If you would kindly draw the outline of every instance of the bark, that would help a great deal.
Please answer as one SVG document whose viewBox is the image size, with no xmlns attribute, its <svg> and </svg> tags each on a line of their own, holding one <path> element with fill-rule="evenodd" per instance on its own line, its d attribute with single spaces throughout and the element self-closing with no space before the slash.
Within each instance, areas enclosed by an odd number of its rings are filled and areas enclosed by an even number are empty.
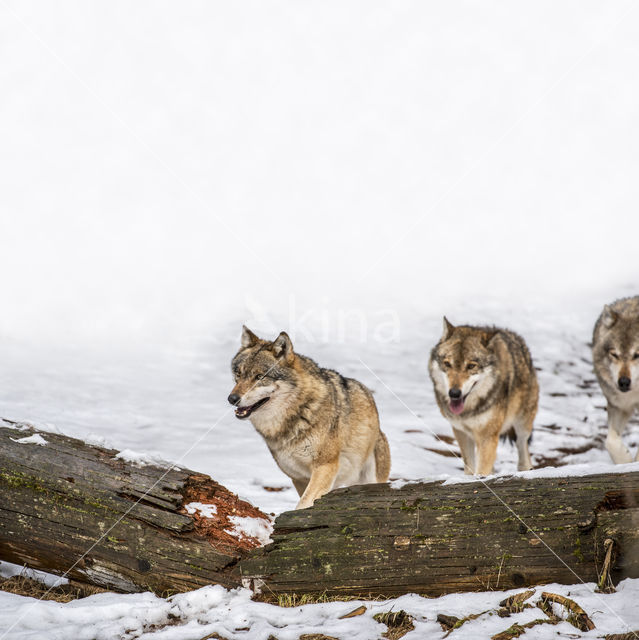
<svg viewBox="0 0 639 640">
<path fill-rule="evenodd" d="M 116 458 L 117 451 L 89 445 L 79 440 L 48 432 L 40 433 L 46 445 L 16 442 L 34 434 L 34 430 L 5 421 L 0 423 L 0 559 L 42 570 L 117 591 L 129 592 L 151 590 L 162 595 L 196 588 L 213 583 L 232 588 L 241 584 L 237 564 L 249 549 L 259 546 L 257 539 L 230 535 L 233 524 L 227 519 L 232 516 L 268 517 L 205 475 L 185 469 L 149 465 L 141 466 Z M 190 501 L 217 505 L 217 514 L 211 519 L 187 513 L 185 507 Z"/>
<path fill-rule="evenodd" d="M 507 589 L 551 583 L 575 584 L 581 581 L 597 583 L 611 539 L 615 545 L 607 574 L 614 584 L 624 577 L 639 577 L 639 472 L 559 478 L 514 478 L 447 484 L 439 482 L 410 484 L 396 490 L 387 485 L 367 485 L 337 490 L 325 496 L 309 509 L 284 513 L 277 518 L 271 544 L 252 552 L 240 565 L 243 578 L 270 599 L 279 593 L 349 595 L 358 597 L 395 596 L 413 591 L 433 597 L 452 592 Z"/>
</svg>

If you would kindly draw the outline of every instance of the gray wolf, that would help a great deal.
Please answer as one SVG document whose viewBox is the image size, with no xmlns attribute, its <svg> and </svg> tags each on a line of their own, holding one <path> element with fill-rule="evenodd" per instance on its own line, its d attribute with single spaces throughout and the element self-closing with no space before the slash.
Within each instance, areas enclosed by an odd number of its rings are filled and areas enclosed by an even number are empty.
<svg viewBox="0 0 639 640">
<path fill-rule="evenodd" d="M 434 387 L 436 400 L 442 414 L 452 425 L 454 435 L 461 449 L 465 473 L 485 475 L 492 473 L 500 435 L 514 439 L 518 450 L 518 470 L 526 470 L 532 467 L 528 447 L 538 404 L 538 384 L 530 353 L 523 339 L 512 331 L 491 327 L 454 326 L 444 317 L 444 331 L 440 340 L 432 350 L 429 362 L 429 371 Z"/>
<path fill-rule="evenodd" d="M 594 327 L 592 349 L 594 370 L 604 395 L 607 400 L 608 428 L 606 447 L 614 463 L 618 464 L 632 462 L 632 456 L 622 441 L 621 437 L 634 411 L 639 405 L 639 295 L 618 300 L 611 304 L 605 306 Z M 639 449 L 634 459 L 639 461 Z"/>
<path fill-rule="evenodd" d="M 261 434 L 280 469 L 290 477 L 300 497 L 297 508 L 302 509 L 311 506 L 315 500 L 335 487 L 387 481 L 390 470 L 390 453 L 387 439 L 380 429 L 377 409 L 371 393 L 363 384 L 329 369 L 320 368 L 313 360 L 294 352 L 290 337 L 283 331 L 273 342 L 261 339 L 243 326 L 240 349 L 231 362 L 235 384 L 227 400 L 236 407 L 235 414 L 240 419 L 249 418 L 256 430 Z"/>
</svg>

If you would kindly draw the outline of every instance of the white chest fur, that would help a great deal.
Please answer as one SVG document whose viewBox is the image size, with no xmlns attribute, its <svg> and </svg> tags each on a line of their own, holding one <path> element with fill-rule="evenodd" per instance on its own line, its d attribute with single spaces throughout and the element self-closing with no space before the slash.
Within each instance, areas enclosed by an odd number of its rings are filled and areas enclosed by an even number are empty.
<svg viewBox="0 0 639 640">
<path fill-rule="evenodd" d="M 620 409 L 624 411 L 631 412 L 639 406 L 639 388 L 636 388 L 624 393 L 620 392 L 616 392 L 613 398 L 610 398 L 613 404 Z"/>
<path fill-rule="evenodd" d="M 471 435 L 475 432 L 479 431 L 486 425 L 488 418 L 482 414 L 476 416 L 465 418 L 457 418 L 451 419 L 451 423 L 455 429 L 467 433 Z"/>
<path fill-rule="evenodd" d="M 276 442 L 269 442 L 267 439 L 267 443 L 271 452 L 279 467 L 290 477 L 298 479 L 306 479 L 310 478 L 312 470 L 313 450 L 311 441 L 306 440 L 296 443 L 296 446 L 278 446 Z"/>
</svg>

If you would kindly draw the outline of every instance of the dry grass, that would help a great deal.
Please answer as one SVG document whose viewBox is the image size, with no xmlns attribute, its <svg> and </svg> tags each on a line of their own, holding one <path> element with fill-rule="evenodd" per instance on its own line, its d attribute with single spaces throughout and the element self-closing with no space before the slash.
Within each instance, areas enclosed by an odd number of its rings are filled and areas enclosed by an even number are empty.
<svg viewBox="0 0 639 640">
<path fill-rule="evenodd" d="M 100 588 L 73 582 L 50 588 L 41 582 L 26 575 L 22 574 L 4 579 L 0 578 L 0 589 L 7 592 L 38 599 L 51 600 L 64 603 L 105 591 Z"/>
<path fill-rule="evenodd" d="M 373 616 L 376 621 L 386 625 L 388 630 L 381 635 L 389 640 L 398 640 L 414 629 L 413 618 L 403 610 L 395 611 L 391 611 L 377 614 Z"/>
<path fill-rule="evenodd" d="M 301 606 L 309 604 L 313 604 L 333 602 L 367 601 L 381 601 L 389 599 L 385 595 L 365 597 L 349 595 L 331 595 L 326 592 L 312 594 L 303 594 L 299 595 L 294 593 L 275 594 L 264 593 L 253 597 L 253 600 L 267 602 L 286 608 Z"/>
<path fill-rule="evenodd" d="M 347 602 L 349 601 L 360 600 L 354 596 L 347 596 L 349 595 L 339 596 L 329 595 L 325 592 L 318 594 L 304 594 L 300 595 L 296 594 L 277 594 L 277 604 L 278 606 L 287 608 L 301 606 L 309 604 L 328 603 L 328 602 L 343 601 Z"/>
</svg>

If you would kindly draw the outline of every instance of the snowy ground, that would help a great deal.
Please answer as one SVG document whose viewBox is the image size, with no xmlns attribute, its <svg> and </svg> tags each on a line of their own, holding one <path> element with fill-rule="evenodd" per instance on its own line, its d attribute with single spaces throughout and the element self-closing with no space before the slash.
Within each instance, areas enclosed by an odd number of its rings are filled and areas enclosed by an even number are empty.
<svg viewBox="0 0 639 640">
<path fill-rule="evenodd" d="M 299 351 L 372 387 L 391 446 L 393 478 L 461 477 L 450 429 L 436 408 L 426 370 L 428 352 L 440 335 L 442 312 L 454 323 L 493 323 L 515 329 L 527 339 L 539 370 L 541 400 L 532 445 L 533 462 L 539 466 L 609 465 L 604 445 L 605 405 L 592 374 L 587 343 L 602 304 L 638 290 L 614 284 L 638 282 L 636 262 L 639 149 L 637 70 L 637 4 L 627 0 L 538 0 L 534 2 L 294 2 L 169 2 L 0 0 L 0 416 L 25 421 L 119 449 L 169 460 L 208 474 L 268 512 L 277 514 L 296 505 L 296 494 L 249 423 L 236 421 L 226 399 L 232 385 L 228 364 L 237 347 L 242 321 L 265 337 L 288 329 Z M 443 636 L 434 616 L 492 609 L 503 594 L 474 594 L 427 600 L 411 596 L 371 607 L 358 619 L 336 621 L 352 602 L 282 610 L 248 601 L 248 594 L 213 587 L 165 601 L 150 595 L 98 595 L 66 605 L 40 603 L 0 591 L 0 638 L 199 638 L 216 631 L 226 638 L 293 638 L 316 630 L 344 638 L 377 638 L 384 629 L 370 617 L 377 610 L 403 608 L 416 616 L 412 638 Z M 589 637 L 638 625 L 639 581 L 625 581 L 617 594 L 597 596 L 590 585 L 548 588 L 573 595 L 598 625 Z M 450 637 L 483 638 L 511 623 L 486 614 L 456 630 Z M 515 449 L 500 444 L 497 473 L 515 470 Z M 573 627 L 536 628 L 527 637 L 580 636 Z M 634 421 L 624 438 L 631 447 L 639 446 L 639 424 Z"/>
<path fill-rule="evenodd" d="M 202 640 L 214 633 L 229 639 L 267 640 L 270 636 L 282 640 L 298 640 L 301 634 L 320 633 L 346 640 L 369 640 L 381 638 L 387 627 L 373 620 L 375 613 L 404 610 L 414 618 L 414 630 L 404 636 L 405 640 L 438 639 L 447 636 L 435 619 L 441 613 L 461 618 L 474 614 L 483 614 L 452 632 L 450 640 L 484 640 L 518 622 L 522 624 L 543 616 L 536 606 L 504 619 L 495 615 L 499 602 L 510 594 L 521 591 L 454 594 L 435 599 L 428 599 L 409 594 L 391 601 L 367 602 L 364 615 L 342 620 L 338 618 L 361 605 L 358 601 L 317 604 L 286 608 L 251 601 L 248 590 L 227 591 L 216 585 L 164 600 L 148 593 L 123 596 L 109 593 L 96 595 L 64 605 L 53 602 L 39 602 L 13 595 L 3 595 L 0 610 L 0 625 L 7 625 L 18 618 L 22 621 L 5 638 L 65 640 L 105 640 L 142 638 L 157 640 Z M 571 597 L 585 609 L 595 625 L 595 629 L 583 634 L 565 621 L 556 626 L 544 625 L 535 627 L 523 637 L 540 639 L 589 637 L 596 638 L 626 625 L 639 630 L 639 610 L 630 604 L 639 600 L 639 580 L 626 580 L 619 584 L 617 593 L 603 596 L 593 593 L 594 584 L 587 584 L 570 587 L 552 584 L 537 589 L 533 602 L 543 590 Z"/>
<path fill-rule="evenodd" d="M 90 349 L 30 350 L 25 345 L 1 344 L 0 406 L 4 417 L 32 422 L 92 441 L 169 460 L 210 475 L 266 511 L 275 514 L 293 507 L 297 497 L 288 479 L 280 472 L 251 423 L 237 421 L 226 399 L 232 385 L 228 364 L 237 346 L 240 320 L 210 339 L 195 339 L 152 350 L 135 348 L 94 351 Z M 416 616 L 414 637 L 438 637 L 442 629 L 433 621 L 437 613 L 460 614 L 494 608 L 502 594 L 463 595 L 430 600 L 408 596 L 389 603 L 371 605 L 365 617 L 339 622 L 338 616 L 354 607 L 353 603 L 337 603 L 282 610 L 263 604 L 249 604 L 247 592 L 228 593 L 215 587 L 165 601 L 149 595 L 100 595 L 70 604 L 38 603 L 0 592 L 0 627 L 17 622 L 7 638 L 37 637 L 46 631 L 48 637 L 73 638 L 145 637 L 197 639 L 215 631 L 228 638 L 297 638 L 300 633 L 319 631 L 339 637 L 377 638 L 384 629 L 372 620 L 373 612 L 401 608 Z M 536 467 L 572 465 L 573 474 L 611 464 L 603 445 L 606 421 L 603 398 L 592 374 L 588 342 L 600 303 L 591 301 L 560 309 L 508 307 L 499 302 L 485 300 L 449 307 L 446 311 L 452 322 L 497 323 L 516 329 L 527 339 L 537 366 L 541 390 L 540 405 L 531 448 Z M 414 318 L 402 314 L 397 341 L 386 343 L 352 340 L 342 344 L 296 341 L 298 350 L 365 382 L 373 389 L 393 456 L 391 477 L 408 479 L 463 476 L 450 428 L 437 409 L 425 368 L 429 350 L 441 333 L 441 314 Z M 570 594 L 593 616 L 598 632 L 622 631 L 626 626 L 639 627 L 637 612 L 629 603 L 639 595 L 639 581 L 627 580 L 617 595 L 594 595 L 592 584 L 547 589 Z M 508 626 L 510 621 L 485 614 L 454 633 L 458 637 L 486 637 Z M 516 450 L 501 444 L 495 472 L 507 473 L 515 471 Z M 555 637 L 556 633 L 579 635 L 577 630 L 567 625 L 531 630 L 531 637 Z M 639 443 L 639 425 L 635 419 L 624 440 L 633 448 Z M 166 629 L 153 630 L 165 623 L 170 612 L 180 621 Z M 516 617 L 521 623 L 534 615 L 528 610 Z"/>
</svg>

